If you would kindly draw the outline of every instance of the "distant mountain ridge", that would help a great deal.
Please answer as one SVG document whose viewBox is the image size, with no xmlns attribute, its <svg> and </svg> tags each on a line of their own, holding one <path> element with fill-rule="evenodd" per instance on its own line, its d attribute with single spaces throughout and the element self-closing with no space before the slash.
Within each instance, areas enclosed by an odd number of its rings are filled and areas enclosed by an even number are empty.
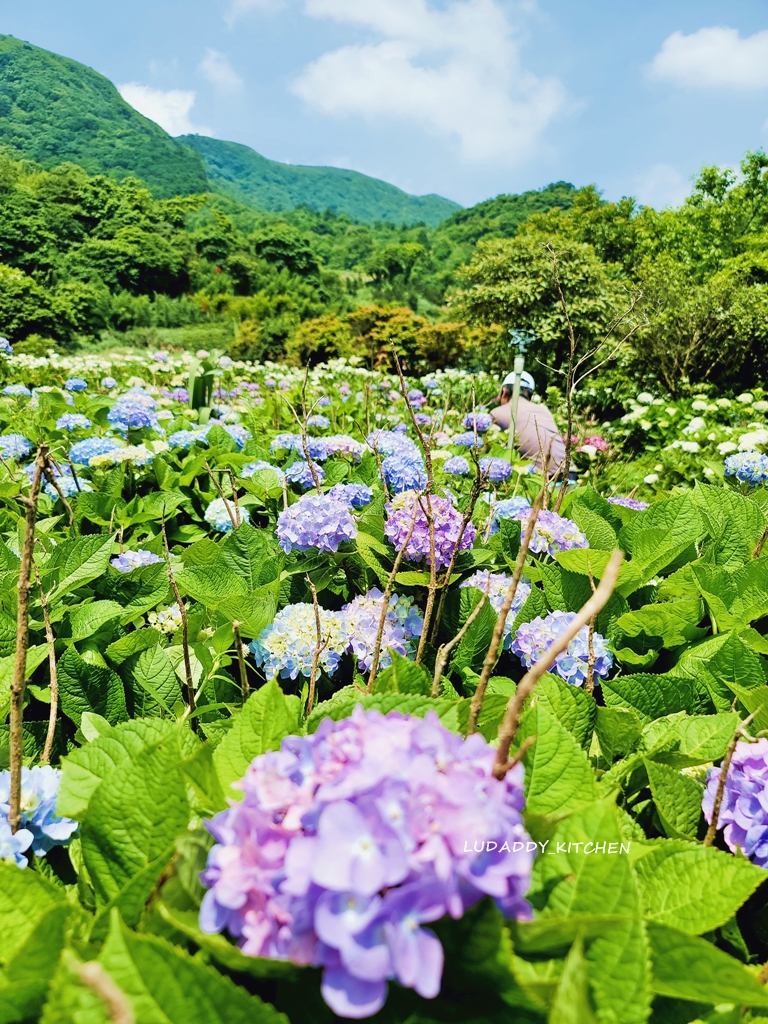
<svg viewBox="0 0 768 1024">
<path fill-rule="evenodd" d="M 415 197 L 385 182 L 354 171 L 330 167 L 291 166 L 267 159 L 245 145 L 199 136 L 172 138 L 159 125 L 140 114 L 122 98 L 113 83 L 89 67 L 8 35 L 0 35 L 0 144 L 48 169 L 64 162 L 75 162 L 92 174 L 102 173 L 118 179 L 133 175 L 143 180 L 159 198 L 214 190 L 262 211 L 290 210 L 304 205 L 319 211 L 330 209 L 364 222 L 385 221 L 401 224 L 424 222 L 432 227 L 462 207 L 437 195 Z"/>
<path fill-rule="evenodd" d="M 390 184 L 355 171 L 333 167 L 293 165 L 270 160 L 245 145 L 197 135 L 185 135 L 176 140 L 196 150 L 203 159 L 207 175 L 212 186 L 240 202 L 267 211 L 289 210 L 304 205 L 320 212 L 330 209 L 337 213 L 344 213 L 360 221 L 379 221 L 410 224 L 422 221 L 429 226 L 435 226 L 453 213 L 462 209 L 461 205 L 437 195 L 413 196 Z"/>
</svg>

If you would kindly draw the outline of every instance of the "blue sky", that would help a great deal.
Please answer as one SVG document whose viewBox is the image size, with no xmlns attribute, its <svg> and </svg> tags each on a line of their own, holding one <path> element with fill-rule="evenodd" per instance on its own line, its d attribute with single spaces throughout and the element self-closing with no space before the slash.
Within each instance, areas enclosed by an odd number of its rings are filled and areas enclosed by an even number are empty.
<svg viewBox="0 0 768 1024">
<path fill-rule="evenodd" d="M 384 179 L 416 194 L 435 192 L 467 205 L 502 192 L 517 192 L 562 179 L 578 184 L 595 183 L 609 199 L 631 194 L 655 206 L 679 202 L 688 190 L 691 176 L 705 163 L 737 165 L 745 150 L 768 144 L 768 4 L 763 0 L 648 0 L 618 3 L 613 0 L 247 0 L 132 0 L 131 4 L 89 0 L 0 0 L 0 30 L 86 63 L 116 82 L 130 101 L 175 134 L 191 130 L 244 143 L 271 158 L 289 162 L 350 167 Z"/>
</svg>

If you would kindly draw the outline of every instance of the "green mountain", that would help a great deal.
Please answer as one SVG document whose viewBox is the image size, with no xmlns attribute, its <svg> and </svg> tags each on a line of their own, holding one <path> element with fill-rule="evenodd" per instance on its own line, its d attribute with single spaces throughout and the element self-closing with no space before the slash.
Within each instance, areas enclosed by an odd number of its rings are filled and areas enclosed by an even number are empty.
<svg viewBox="0 0 768 1024">
<path fill-rule="evenodd" d="M 413 196 L 388 183 L 354 171 L 332 167 L 289 165 L 265 158 L 247 146 L 197 135 L 187 135 L 178 140 L 193 148 L 202 156 L 212 187 L 238 201 L 265 211 L 280 211 L 305 206 L 320 212 L 329 209 L 339 214 L 344 213 L 358 221 L 409 224 L 421 222 L 434 226 L 461 208 L 459 204 L 436 195 Z"/>
<path fill-rule="evenodd" d="M 124 101 L 111 81 L 86 66 L 7 35 L 0 35 L 0 144 L 47 168 L 66 162 L 77 163 L 92 174 L 102 173 L 118 179 L 133 175 L 143 179 L 156 195 L 163 197 L 207 191 L 208 184 L 200 156 L 176 142 L 156 124 L 139 113 Z"/>
</svg>

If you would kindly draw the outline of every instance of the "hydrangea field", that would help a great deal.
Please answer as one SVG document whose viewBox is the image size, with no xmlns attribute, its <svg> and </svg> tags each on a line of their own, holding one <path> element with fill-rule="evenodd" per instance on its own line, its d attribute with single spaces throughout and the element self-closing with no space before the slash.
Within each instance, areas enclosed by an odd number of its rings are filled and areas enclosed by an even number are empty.
<svg viewBox="0 0 768 1024">
<path fill-rule="evenodd" d="M 288 1024 L 370 1017 L 385 1024 L 674 1024 L 768 1022 L 768 454 L 768 402 L 759 391 L 723 399 L 704 389 L 676 401 L 642 392 L 600 424 L 582 406 L 571 443 L 577 480 L 563 487 L 510 449 L 488 412 L 499 384 L 487 375 L 449 371 L 411 378 L 340 361 L 301 370 L 207 355 L 112 353 L 69 358 L 16 356 L 6 349 L 0 369 L 0 1024 Z"/>
</svg>

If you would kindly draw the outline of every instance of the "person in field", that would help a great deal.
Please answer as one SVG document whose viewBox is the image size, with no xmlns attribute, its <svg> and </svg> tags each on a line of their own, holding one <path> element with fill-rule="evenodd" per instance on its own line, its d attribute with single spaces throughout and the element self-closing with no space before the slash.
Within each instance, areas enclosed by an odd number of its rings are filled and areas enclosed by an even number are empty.
<svg viewBox="0 0 768 1024">
<path fill-rule="evenodd" d="M 537 471 L 541 472 L 546 451 L 550 451 L 548 474 L 553 477 L 565 459 L 565 443 L 551 412 L 543 403 L 534 403 L 532 399 L 535 389 L 535 381 L 530 373 L 522 371 L 520 383 L 520 394 L 516 426 L 516 439 L 519 450 L 524 457 L 534 460 Z M 516 377 L 515 372 L 509 372 L 502 383 L 501 392 L 497 399 L 498 406 L 491 410 L 492 417 L 499 426 L 508 430 L 511 418 L 513 389 Z"/>
</svg>

